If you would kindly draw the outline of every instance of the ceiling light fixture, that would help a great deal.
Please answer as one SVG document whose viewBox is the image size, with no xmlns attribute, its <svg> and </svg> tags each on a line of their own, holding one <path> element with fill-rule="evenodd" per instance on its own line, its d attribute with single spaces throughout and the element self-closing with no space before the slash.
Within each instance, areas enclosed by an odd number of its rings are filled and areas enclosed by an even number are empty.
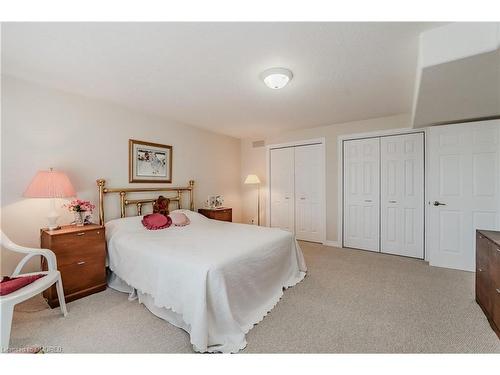
<svg viewBox="0 0 500 375">
<path fill-rule="evenodd" d="M 278 68 L 272 68 L 268 69 L 261 73 L 260 77 L 269 88 L 274 89 L 280 89 L 286 86 L 293 77 L 292 73 L 289 69 L 276 67 Z"/>
</svg>

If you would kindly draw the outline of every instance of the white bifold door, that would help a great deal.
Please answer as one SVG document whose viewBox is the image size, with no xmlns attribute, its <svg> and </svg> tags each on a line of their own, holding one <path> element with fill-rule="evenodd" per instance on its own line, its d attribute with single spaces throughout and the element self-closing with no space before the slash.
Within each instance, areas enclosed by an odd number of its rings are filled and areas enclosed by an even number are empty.
<svg viewBox="0 0 500 375">
<path fill-rule="evenodd" d="M 429 153 L 429 165 L 428 198 L 429 208 L 428 235 L 429 261 L 431 265 L 471 271 L 475 270 L 475 229 L 500 230 L 500 120 L 431 127 L 428 137 Z"/>
<path fill-rule="evenodd" d="M 294 232 L 295 224 L 295 208 L 294 203 L 295 195 L 294 168 L 294 148 L 281 148 L 271 150 L 270 155 L 270 167 L 271 171 L 270 176 L 270 226 L 280 228 L 289 231 Z"/>
<path fill-rule="evenodd" d="M 356 140 L 344 141 L 344 235 L 344 246 L 378 252 L 380 243 L 379 238 L 380 227 L 379 223 L 380 197 L 379 183 L 380 173 L 380 138 L 369 138 Z"/>
<path fill-rule="evenodd" d="M 424 144 L 423 133 L 384 137 L 380 138 L 381 148 L 381 252 L 424 259 Z"/>
<path fill-rule="evenodd" d="M 322 243 L 324 235 L 324 204 L 323 200 L 324 194 L 324 166 L 323 147 L 320 143 L 311 145 L 297 146 L 270 149 L 270 226 L 294 232 L 297 239 Z"/>
<path fill-rule="evenodd" d="M 322 199 L 324 192 L 324 182 L 322 178 L 323 158 L 321 154 L 323 150 L 320 144 L 294 147 L 295 157 L 295 230 L 296 238 L 301 240 L 317 242 L 322 242 L 323 221 L 322 208 Z"/>
<path fill-rule="evenodd" d="M 344 141 L 343 212 L 343 244 L 347 247 L 419 258 L 424 258 L 424 139 L 422 133 L 406 134 Z"/>
</svg>

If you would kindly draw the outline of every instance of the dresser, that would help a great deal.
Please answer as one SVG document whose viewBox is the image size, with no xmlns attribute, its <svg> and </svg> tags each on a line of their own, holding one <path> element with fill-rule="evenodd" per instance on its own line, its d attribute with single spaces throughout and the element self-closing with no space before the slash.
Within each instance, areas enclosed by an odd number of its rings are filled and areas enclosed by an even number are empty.
<svg viewBox="0 0 500 375">
<path fill-rule="evenodd" d="M 103 226 L 92 224 L 81 227 L 77 227 L 73 225 L 64 226 L 56 230 L 41 229 L 41 247 L 52 250 L 56 256 L 58 269 L 61 273 L 66 303 L 106 289 L 106 274 L 105 261 L 106 253 L 105 230 Z M 54 286 L 44 292 L 44 296 L 51 308 L 59 306 L 56 289 Z M 47 270 L 47 265 L 43 257 L 42 262 L 42 269 Z"/>
<path fill-rule="evenodd" d="M 223 221 L 232 222 L 232 208 L 226 208 L 222 207 L 224 208 L 219 208 L 215 209 L 207 208 L 198 209 L 198 212 L 208 218 L 216 220 Z"/>
<path fill-rule="evenodd" d="M 494 231 L 478 230 L 476 233 L 476 300 L 484 312 L 493 329 L 500 338 L 500 231 Z"/>
</svg>

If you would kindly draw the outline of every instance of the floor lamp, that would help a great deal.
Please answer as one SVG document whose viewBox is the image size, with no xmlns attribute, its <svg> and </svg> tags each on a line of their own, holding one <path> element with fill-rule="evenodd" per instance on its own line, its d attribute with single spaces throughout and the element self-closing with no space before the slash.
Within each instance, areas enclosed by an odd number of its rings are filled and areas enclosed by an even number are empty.
<svg viewBox="0 0 500 375">
<path fill-rule="evenodd" d="M 257 175 L 251 174 L 249 174 L 246 178 L 244 184 L 257 184 L 258 186 L 258 203 L 257 207 L 258 215 L 258 224 L 260 227 L 260 180 Z"/>
</svg>

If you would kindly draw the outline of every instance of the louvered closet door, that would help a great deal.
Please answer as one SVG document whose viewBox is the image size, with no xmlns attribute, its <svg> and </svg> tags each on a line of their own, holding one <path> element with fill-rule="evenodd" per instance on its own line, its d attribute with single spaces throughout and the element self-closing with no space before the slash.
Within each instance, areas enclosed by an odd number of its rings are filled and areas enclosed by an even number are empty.
<svg viewBox="0 0 500 375">
<path fill-rule="evenodd" d="M 323 242 L 323 220 L 321 203 L 323 192 L 322 170 L 323 166 L 322 150 L 322 146 L 318 144 L 316 145 L 311 145 L 295 147 L 295 231 L 297 239 L 316 242 Z"/>
<path fill-rule="evenodd" d="M 270 152 L 270 166 L 271 170 L 270 177 L 270 226 L 275 227 L 294 232 L 294 147 L 289 148 L 273 149 Z"/>
<path fill-rule="evenodd" d="M 424 255 L 423 245 L 424 233 L 424 141 L 422 133 L 382 137 L 380 142 L 381 152 L 381 252 L 418 258 L 423 259 Z"/>
<path fill-rule="evenodd" d="M 379 252 L 379 238 L 380 234 L 379 221 L 379 179 L 380 175 L 379 138 L 344 141 L 344 219 L 343 223 L 344 229 L 344 246 Z"/>
</svg>

